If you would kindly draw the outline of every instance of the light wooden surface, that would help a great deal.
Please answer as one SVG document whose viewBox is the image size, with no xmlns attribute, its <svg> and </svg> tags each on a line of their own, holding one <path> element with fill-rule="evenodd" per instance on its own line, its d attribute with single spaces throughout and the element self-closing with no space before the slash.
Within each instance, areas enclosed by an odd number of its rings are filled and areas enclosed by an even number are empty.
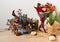
<svg viewBox="0 0 60 42">
<path fill-rule="evenodd" d="M 38 33 L 38 35 L 36 36 L 31 36 L 29 33 L 28 35 L 16 36 L 10 31 L 2 31 L 4 32 L 0 32 L 0 42 L 60 42 L 60 36 L 57 36 L 57 40 L 55 41 L 49 41 L 48 38 L 47 34 L 43 33 Z"/>
</svg>

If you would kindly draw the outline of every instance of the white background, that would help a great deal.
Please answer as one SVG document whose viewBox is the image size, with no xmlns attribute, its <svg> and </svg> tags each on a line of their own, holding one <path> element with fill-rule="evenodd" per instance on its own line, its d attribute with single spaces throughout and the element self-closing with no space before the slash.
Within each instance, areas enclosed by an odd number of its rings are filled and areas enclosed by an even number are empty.
<svg viewBox="0 0 60 42">
<path fill-rule="evenodd" d="M 38 18 L 39 20 L 39 16 L 37 14 L 36 10 L 34 9 L 34 5 L 35 7 L 37 3 L 40 3 L 45 4 L 47 2 L 51 3 L 56 6 L 58 11 L 60 12 L 60 0 L 0 0 L 0 28 L 3 28 L 1 29 L 9 27 L 6 25 L 7 19 L 8 19 L 12 18 L 12 14 L 11 16 L 12 10 L 22 9 L 23 13 L 24 13 L 28 14 L 28 18 L 29 17 L 33 18 L 31 17 L 35 18 Z"/>
</svg>

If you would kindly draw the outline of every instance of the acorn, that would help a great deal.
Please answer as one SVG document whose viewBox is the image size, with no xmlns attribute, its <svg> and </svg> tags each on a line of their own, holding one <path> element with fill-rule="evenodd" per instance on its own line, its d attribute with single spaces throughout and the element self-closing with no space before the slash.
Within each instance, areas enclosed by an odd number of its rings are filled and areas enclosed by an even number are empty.
<svg viewBox="0 0 60 42">
<path fill-rule="evenodd" d="M 56 40 L 56 35 L 53 34 L 49 36 L 49 40 L 53 41 Z"/>
<path fill-rule="evenodd" d="M 23 35 L 19 32 L 14 33 L 17 35 L 15 36 L 18 36 Z"/>
<path fill-rule="evenodd" d="M 34 36 L 38 34 L 37 33 L 36 31 L 32 31 L 31 34 L 32 35 Z"/>
</svg>

